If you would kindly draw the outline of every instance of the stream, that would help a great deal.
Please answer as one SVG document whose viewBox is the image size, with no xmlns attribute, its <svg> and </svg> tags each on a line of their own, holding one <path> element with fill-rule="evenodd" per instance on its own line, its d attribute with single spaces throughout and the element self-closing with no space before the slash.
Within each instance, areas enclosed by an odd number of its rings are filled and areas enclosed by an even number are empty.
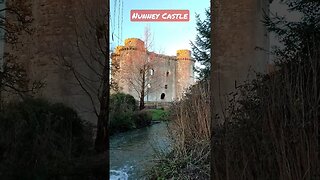
<svg viewBox="0 0 320 180">
<path fill-rule="evenodd" d="M 152 166 L 152 160 L 155 154 L 155 150 L 159 151 L 167 151 L 170 147 L 170 141 L 168 135 L 167 123 L 163 122 L 148 127 L 114 135 L 115 136 L 110 137 L 110 180 L 126 180 L 145 179 L 143 176 L 146 170 Z"/>
</svg>

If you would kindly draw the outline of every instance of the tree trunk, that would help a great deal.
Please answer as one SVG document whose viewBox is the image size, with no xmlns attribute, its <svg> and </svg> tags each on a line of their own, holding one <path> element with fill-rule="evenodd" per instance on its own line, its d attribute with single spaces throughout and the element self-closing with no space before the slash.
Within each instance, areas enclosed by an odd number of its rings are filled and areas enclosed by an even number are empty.
<svg viewBox="0 0 320 180">
<path fill-rule="evenodd" d="M 103 78 L 102 93 L 100 98 L 99 99 L 100 106 L 98 118 L 97 127 L 97 133 L 95 141 L 95 150 L 100 153 L 101 152 L 108 151 L 109 149 L 109 115 L 109 87 L 109 64 L 108 57 L 106 57 L 105 60 L 105 64 L 103 72 Z"/>
<path fill-rule="evenodd" d="M 140 99 L 140 103 L 139 108 L 140 110 L 144 109 L 144 99 L 141 95 Z"/>
<path fill-rule="evenodd" d="M 107 0 L 106 3 L 106 18 L 105 22 L 108 22 L 104 25 L 106 25 L 105 37 L 106 49 L 105 60 L 103 69 L 102 80 L 102 93 L 100 98 L 99 96 L 100 108 L 98 117 L 97 128 L 97 132 L 95 142 L 95 149 L 97 153 L 101 153 L 106 151 L 106 158 L 109 159 L 109 113 L 110 83 L 109 76 L 110 78 L 109 69 L 110 71 L 109 56 L 109 21 L 110 9 L 109 4 L 110 4 L 109 0 Z M 109 163 L 107 163 L 107 167 L 105 167 L 106 172 L 106 176 L 105 179 L 109 179 L 109 172 L 110 168 Z"/>
<path fill-rule="evenodd" d="M 99 100 L 100 104 L 100 108 L 98 117 L 97 130 L 97 134 L 95 142 L 95 150 L 98 152 L 102 152 L 108 150 L 109 150 L 109 99 L 110 96 L 109 91 L 109 71 L 110 67 L 109 62 L 109 57 L 105 57 L 105 62 L 103 70 L 103 76 L 102 74 L 103 79 L 102 86 L 102 92 L 101 96 Z M 107 43 L 107 46 L 109 46 L 109 43 Z M 107 31 L 109 32 L 108 28 Z"/>
<path fill-rule="evenodd" d="M 95 149 L 97 153 L 108 152 L 104 154 L 108 157 L 105 158 L 109 159 L 109 107 L 109 87 L 110 89 L 109 82 L 109 59 L 107 56 L 105 59 L 105 66 L 103 72 L 103 81 L 102 94 L 99 100 L 100 102 L 100 108 L 98 117 L 97 128 L 97 132 L 95 142 Z M 109 177 L 109 167 L 110 169 L 109 163 L 107 163 L 106 172 L 106 176 Z"/>
<path fill-rule="evenodd" d="M 140 101 L 140 105 L 139 109 L 141 110 L 145 108 L 144 103 L 145 89 L 145 82 L 146 84 L 145 80 L 146 82 L 145 77 L 146 74 L 145 65 L 143 71 L 142 76 L 141 91 Z"/>
</svg>

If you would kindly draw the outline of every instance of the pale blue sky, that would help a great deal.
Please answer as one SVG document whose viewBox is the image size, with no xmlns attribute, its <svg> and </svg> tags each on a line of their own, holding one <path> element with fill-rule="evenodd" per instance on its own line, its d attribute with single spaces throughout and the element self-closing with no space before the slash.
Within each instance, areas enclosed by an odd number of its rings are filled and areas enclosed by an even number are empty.
<svg viewBox="0 0 320 180">
<path fill-rule="evenodd" d="M 115 47 L 118 45 L 123 45 L 125 38 L 139 38 L 143 40 L 143 37 L 145 26 L 149 25 L 153 38 L 153 46 L 152 51 L 159 52 L 169 55 L 176 55 L 176 50 L 181 49 L 190 49 L 190 41 L 194 41 L 197 33 L 196 28 L 195 13 L 200 14 L 201 19 L 205 19 L 205 9 L 210 8 L 210 0 L 111 0 L 110 3 L 110 35 L 111 47 Z M 130 10 L 134 9 L 173 9 L 190 10 L 190 22 L 130 22 Z"/>
</svg>

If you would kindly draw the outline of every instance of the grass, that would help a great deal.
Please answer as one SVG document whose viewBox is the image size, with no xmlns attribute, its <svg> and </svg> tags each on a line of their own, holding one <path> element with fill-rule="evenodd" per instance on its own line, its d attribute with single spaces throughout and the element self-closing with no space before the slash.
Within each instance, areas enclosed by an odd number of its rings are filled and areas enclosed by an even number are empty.
<svg viewBox="0 0 320 180">
<path fill-rule="evenodd" d="M 204 141 L 194 144 L 193 148 L 189 148 L 190 151 L 187 153 L 183 153 L 179 152 L 179 149 L 175 149 L 168 153 L 158 153 L 155 161 L 157 165 L 150 168 L 148 173 L 149 179 L 175 179 L 179 180 L 192 179 L 209 179 L 210 165 L 209 159 L 210 153 L 210 145 L 209 141 Z"/>
<path fill-rule="evenodd" d="M 149 179 L 176 179 L 180 180 L 191 179 L 209 179 L 210 169 L 210 121 L 209 116 L 210 110 L 209 87 L 208 81 L 202 81 L 190 88 L 183 100 L 174 103 L 170 108 L 170 116 L 167 117 L 171 122 L 169 125 L 169 135 L 172 140 L 172 150 L 168 153 L 159 153 L 155 160 L 156 164 L 152 167 L 150 169 L 148 173 Z M 160 114 L 161 110 L 153 110 L 153 115 L 157 116 L 158 112 Z M 200 103 L 203 106 L 199 106 Z"/>
<path fill-rule="evenodd" d="M 317 45 L 317 51 L 312 54 L 307 58 L 285 59 L 277 65 L 277 70 L 269 75 L 262 75 L 252 81 L 238 87 L 237 98 L 231 99 L 227 114 L 222 125 L 217 125 L 213 139 L 212 159 L 214 179 L 220 180 L 221 179 L 320 179 L 319 133 L 320 126 L 319 121 L 320 113 L 320 49 Z"/>
<path fill-rule="evenodd" d="M 159 109 L 149 109 L 151 110 L 147 110 L 152 113 L 152 120 L 155 121 L 166 121 L 168 120 L 169 112 L 167 110 Z"/>
</svg>

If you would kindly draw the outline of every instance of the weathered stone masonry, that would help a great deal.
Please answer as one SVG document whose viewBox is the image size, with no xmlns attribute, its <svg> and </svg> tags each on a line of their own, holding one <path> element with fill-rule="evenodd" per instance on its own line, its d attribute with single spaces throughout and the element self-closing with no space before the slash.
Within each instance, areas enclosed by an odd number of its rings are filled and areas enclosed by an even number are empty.
<svg viewBox="0 0 320 180">
<path fill-rule="evenodd" d="M 34 31 L 33 35 L 21 34 L 19 38 L 20 44 L 13 48 L 10 44 L 5 44 L 5 52 L 9 52 L 17 56 L 19 62 L 24 64 L 30 81 L 39 80 L 45 83 L 45 87 L 35 96 L 47 99 L 52 102 L 60 102 L 77 110 L 81 117 L 96 124 L 96 117 L 93 111 L 92 105 L 90 100 L 77 83 L 72 73 L 64 70 L 57 63 L 59 56 L 63 57 L 74 62 L 79 70 L 85 75 L 94 79 L 97 78 L 81 61 L 79 55 L 75 49 L 75 44 L 77 40 L 76 30 L 80 30 L 87 27 L 87 21 L 85 17 L 93 14 L 85 14 L 83 9 L 94 9 L 103 7 L 104 2 L 100 0 L 30 0 L 33 21 L 31 27 Z M 87 42 L 89 44 L 94 42 Z"/>
<path fill-rule="evenodd" d="M 180 99 L 187 88 L 194 83 L 194 74 L 193 70 L 194 62 L 191 57 L 191 52 L 188 50 L 177 50 L 177 56 L 169 56 L 147 51 L 142 40 L 135 38 L 130 38 L 125 40 L 124 46 L 120 46 L 116 47 L 114 53 L 112 54 L 113 70 L 113 80 L 117 83 L 120 88 L 120 92 L 127 93 L 133 95 L 136 99 L 140 99 L 139 98 L 138 94 L 134 91 L 130 85 L 123 77 L 133 69 L 134 63 L 139 63 L 143 58 L 147 57 L 151 61 L 153 61 L 154 66 L 152 69 L 154 74 L 151 78 L 157 78 L 154 84 L 150 84 L 150 86 L 154 86 L 155 83 L 160 86 L 156 90 L 151 92 L 144 97 L 145 101 L 162 101 L 169 102 Z M 161 99 L 161 95 L 165 95 L 163 99 Z"/>
<path fill-rule="evenodd" d="M 211 88 L 214 111 L 212 115 L 222 117 L 227 113 L 225 110 L 228 106 L 228 96 L 231 92 L 235 91 L 236 87 L 242 84 L 247 80 L 252 80 L 255 76 L 255 72 L 263 73 L 267 73 L 269 55 L 264 51 L 269 49 L 269 36 L 267 30 L 262 21 L 263 20 L 264 12 L 268 15 L 269 9 L 269 0 L 245 0 L 241 1 L 235 0 L 216 0 L 212 2 L 212 31 L 211 35 L 212 39 L 212 55 Z"/>
</svg>

